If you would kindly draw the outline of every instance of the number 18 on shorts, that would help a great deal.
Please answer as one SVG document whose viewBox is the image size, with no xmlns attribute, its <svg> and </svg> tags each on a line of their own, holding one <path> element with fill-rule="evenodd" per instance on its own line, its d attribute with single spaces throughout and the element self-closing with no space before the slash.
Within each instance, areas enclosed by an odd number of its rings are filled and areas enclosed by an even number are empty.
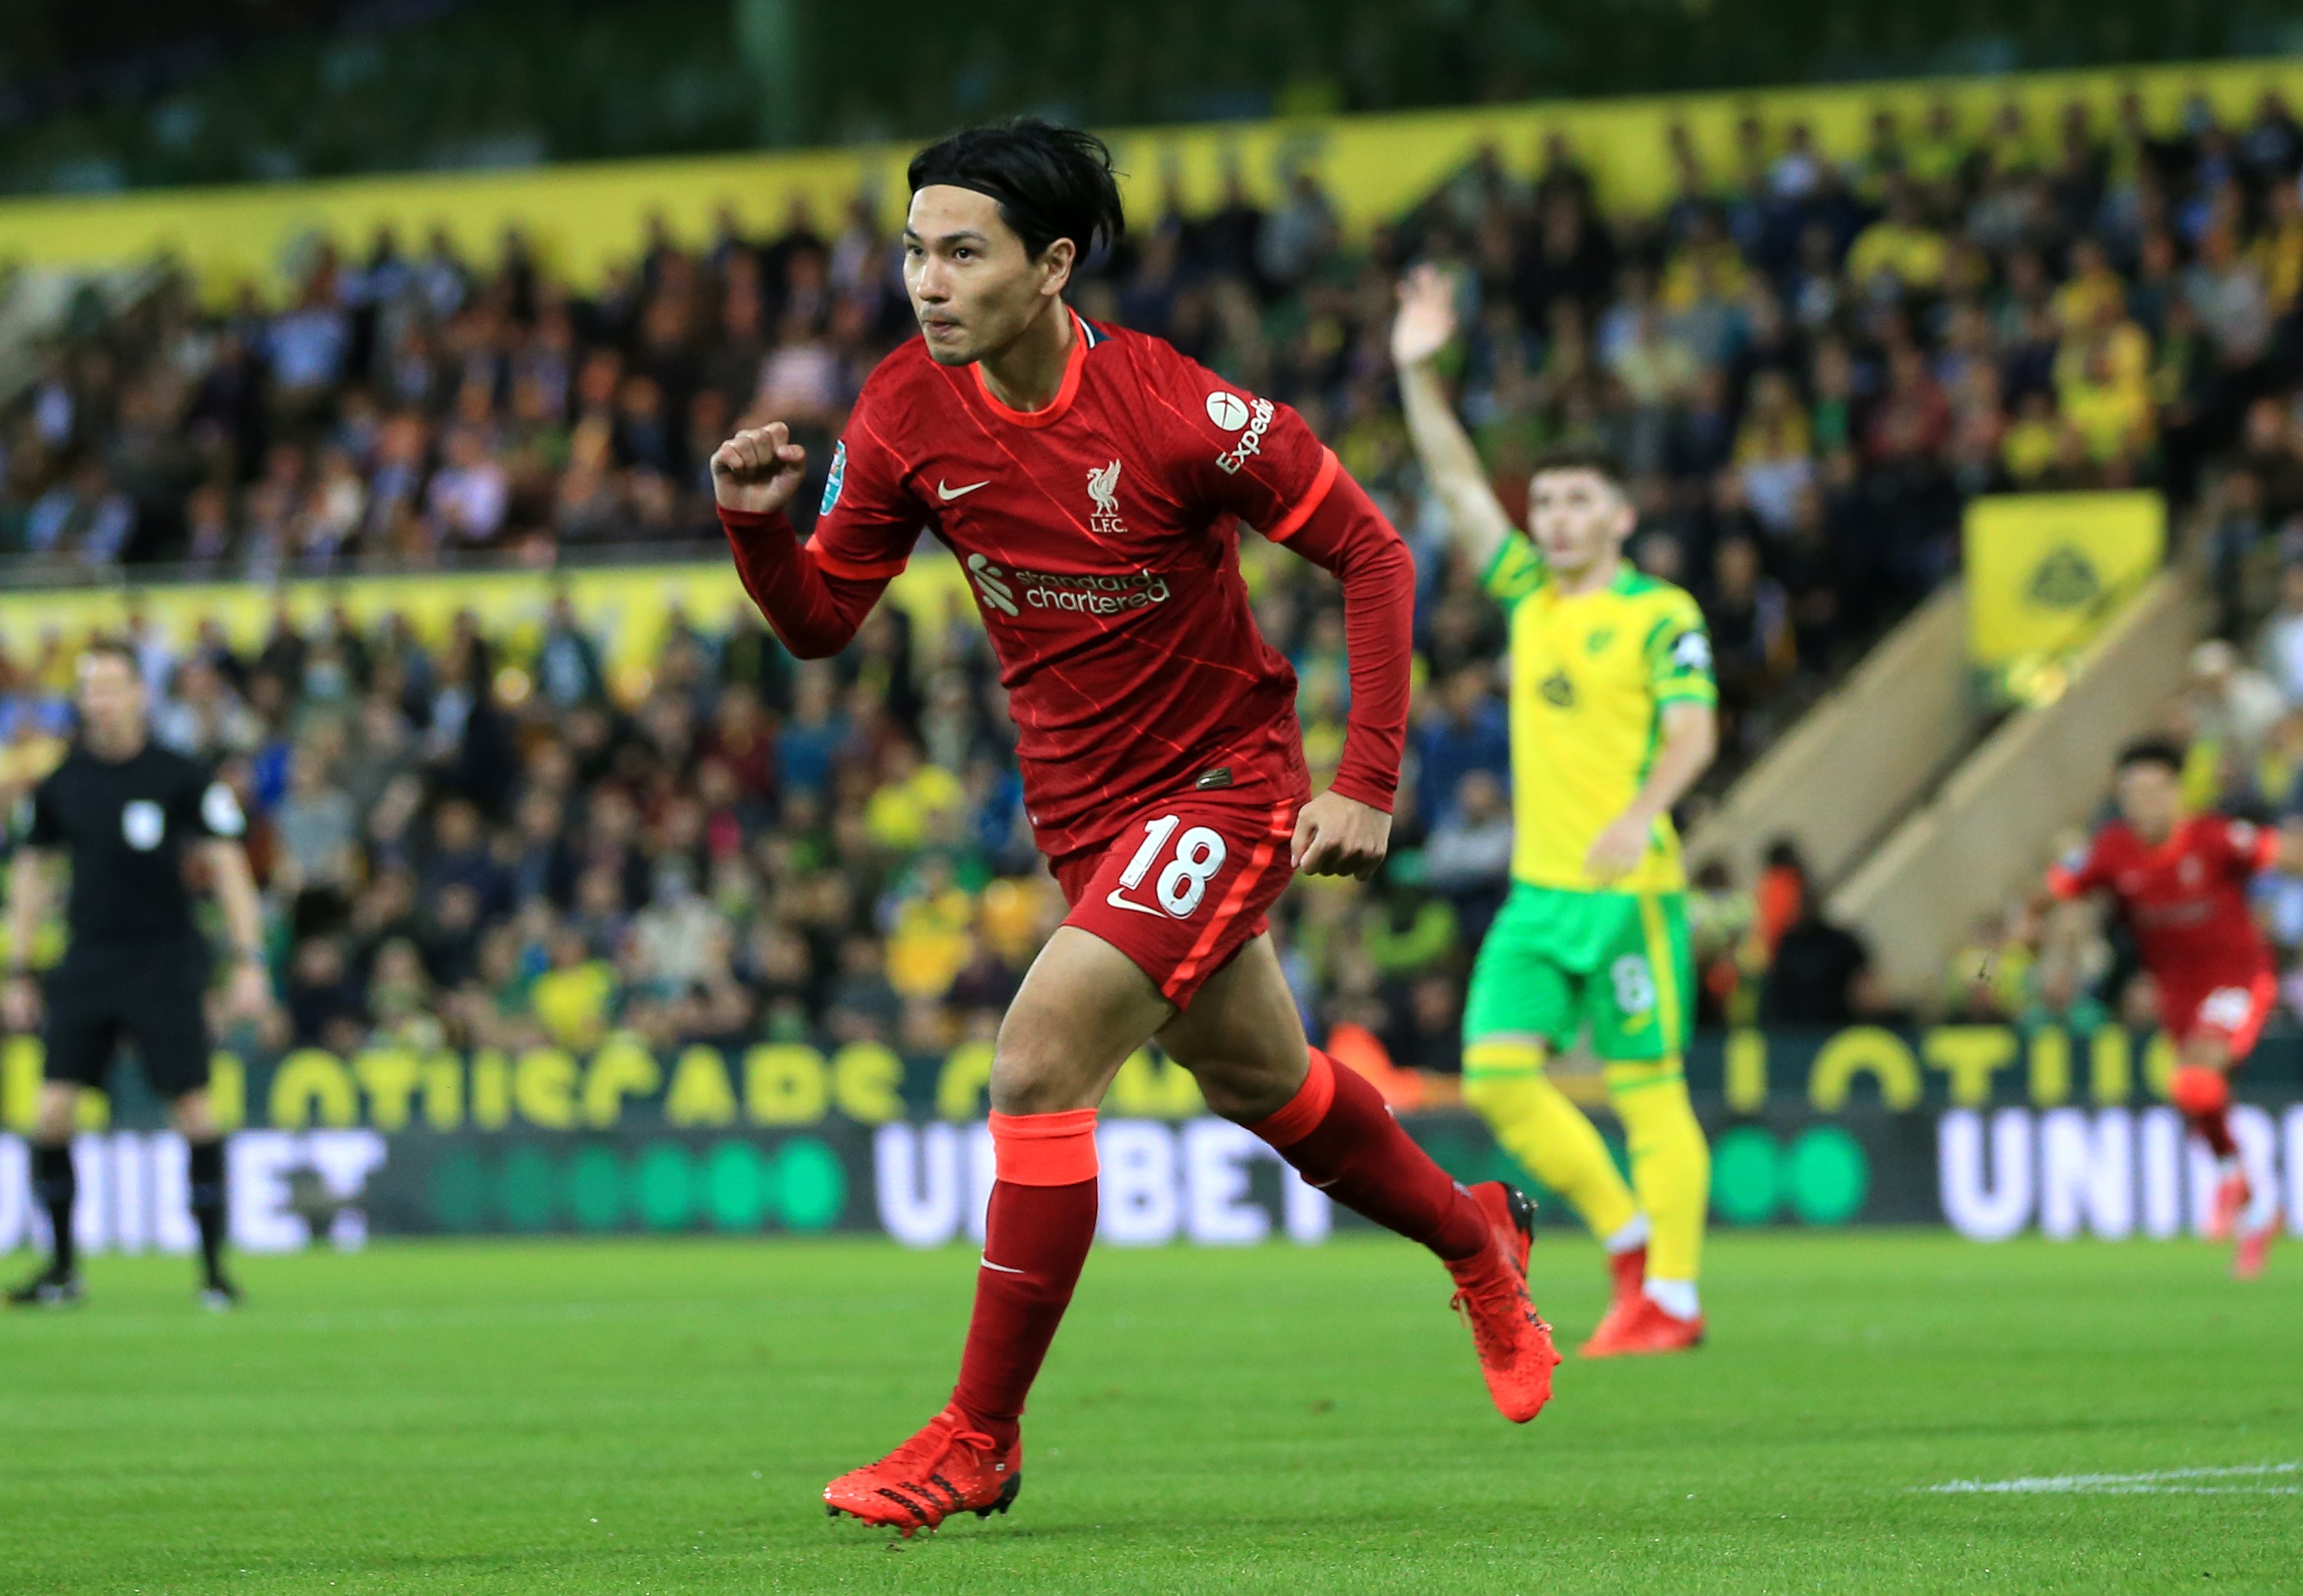
<svg viewBox="0 0 2303 1596">
<path fill-rule="evenodd" d="M 1185 1008 L 1201 985 L 1268 925 L 1266 913 L 1290 880 L 1289 847 L 1298 797 L 1273 799 L 1267 794 L 1206 795 L 1193 793 L 1156 806 L 1129 823 L 1107 847 L 1065 856 L 1051 867 L 1071 908 L 1066 922 L 1118 948 L 1147 974 L 1168 1001 Z"/>
</svg>

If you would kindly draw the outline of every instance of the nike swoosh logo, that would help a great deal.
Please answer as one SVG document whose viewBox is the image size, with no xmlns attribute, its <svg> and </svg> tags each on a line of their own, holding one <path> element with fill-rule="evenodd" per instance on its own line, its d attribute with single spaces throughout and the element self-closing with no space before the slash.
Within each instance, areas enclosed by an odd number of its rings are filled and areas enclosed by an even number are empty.
<svg viewBox="0 0 2303 1596">
<path fill-rule="evenodd" d="M 1124 898 L 1118 889 L 1114 889 L 1108 894 L 1107 902 L 1113 907 L 1161 917 L 1160 911 L 1132 901 Z"/>
<path fill-rule="evenodd" d="M 1021 1275 L 1028 1271 L 1022 1269 L 1001 1265 L 992 1262 L 986 1256 L 980 1259 L 982 1267 L 1001 1272 Z"/>
<path fill-rule="evenodd" d="M 989 485 L 989 479 L 955 488 L 948 486 L 940 478 L 937 490 L 941 500 L 948 502 L 962 497 Z"/>
</svg>

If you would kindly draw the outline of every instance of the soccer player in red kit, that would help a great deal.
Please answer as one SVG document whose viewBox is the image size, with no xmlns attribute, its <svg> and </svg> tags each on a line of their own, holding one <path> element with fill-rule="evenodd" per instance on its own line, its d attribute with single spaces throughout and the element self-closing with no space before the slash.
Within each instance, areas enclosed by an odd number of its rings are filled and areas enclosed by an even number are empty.
<svg viewBox="0 0 2303 1596">
<path fill-rule="evenodd" d="M 911 162 L 904 275 L 923 335 L 886 358 L 865 385 L 832 460 L 817 529 L 803 546 L 783 515 L 806 467 L 780 423 L 741 432 L 712 460 L 720 511 L 747 590 L 795 654 L 822 657 L 841 649 L 926 529 L 951 548 L 968 575 L 1008 693 L 1030 821 L 1071 909 L 1033 965 L 999 1033 L 990 1088 L 996 1173 L 972 1318 L 950 1404 L 896 1452 L 827 1486 L 827 1507 L 910 1533 L 957 1512 L 1006 1509 L 1020 1481 L 1019 1415 L 1087 1254 L 1097 1218 L 1096 1106 L 1122 1061 L 1152 1038 L 1194 1074 L 1211 1110 L 1247 1126 L 1330 1197 L 1433 1250 L 1450 1271 L 1492 1398 L 1509 1419 L 1530 1420 L 1548 1399 L 1556 1352 L 1526 1291 L 1527 1203 L 1500 1183 L 1460 1187 L 1404 1134 L 1370 1085 L 1307 1045 L 1264 918 L 1294 872 L 1370 876 L 1385 857 L 1408 698 L 1413 563 L 1393 528 L 1295 413 L 1215 376 L 1159 340 L 1086 323 L 1061 298 L 1076 267 L 1124 224 L 1107 148 L 1089 133 L 1027 122 L 954 134 Z M 1353 689 L 1346 749 L 1329 790 L 1310 797 L 1290 669 L 1255 629 L 1236 553 L 1241 521 L 1341 578 Z"/>
<path fill-rule="evenodd" d="M 2142 962 L 2156 984 L 2162 1023 L 2180 1051 L 2170 1090 L 2172 1101 L 2219 1161 L 2220 1179 L 2208 1233 L 2218 1239 L 2231 1237 L 2251 1196 L 2228 1122 L 2229 1079 L 2254 1047 L 2276 998 L 2276 968 L 2250 910 L 2247 885 L 2263 869 L 2297 867 L 2294 837 L 2212 814 L 2186 816 L 2181 812 L 2182 748 L 2169 740 L 2149 739 L 2131 744 L 2120 755 L 2114 783 L 2119 817 L 2103 825 L 2084 851 L 2049 870 L 2048 889 L 2061 900 L 2104 892 L 2115 901 L 2135 937 Z M 2257 1274 L 2277 1220 L 2240 1236 L 2234 1269 L 2244 1279 Z"/>
</svg>

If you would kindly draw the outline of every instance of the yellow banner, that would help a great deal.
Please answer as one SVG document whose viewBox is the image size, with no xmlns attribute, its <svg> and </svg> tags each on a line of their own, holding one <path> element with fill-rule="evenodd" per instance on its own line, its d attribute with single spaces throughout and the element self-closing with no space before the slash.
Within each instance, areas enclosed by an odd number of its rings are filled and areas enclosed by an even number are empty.
<svg viewBox="0 0 2303 1596">
<path fill-rule="evenodd" d="M 1964 524 L 1970 658 L 1979 667 L 2016 676 L 2029 665 L 2066 656 L 2084 646 L 2149 578 L 2164 560 L 2166 533 L 2165 502 L 2154 491 L 1993 496 L 1971 502 Z"/>
<path fill-rule="evenodd" d="M 1806 122 L 1824 152 L 1844 160 L 1860 154 L 1875 109 L 1894 109 L 1911 140 L 1928 106 L 1947 99 L 1965 136 L 1977 139 L 2004 105 L 2020 106 L 2037 156 L 2050 159 L 2061 106 L 2078 98 L 2107 132 L 2116 96 L 2136 89 L 2155 127 L 2172 128 L 2189 95 L 2203 95 L 2228 123 L 2245 122 L 2267 88 L 2303 99 L 2303 61 L 2265 60 L 1961 80 L 1931 80 L 1488 106 L 1469 109 L 1117 131 L 1110 135 L 1131 211 L 1147 224 L 1171 189 L 1194 211 L 1219 203 L 1234 174 L 1259 204 L 1277 203 L 1299 169 L 1319 174 L 1350 232 L 1396 218 L 1487 145 L 1515 176 L 1532 175 L 1550 134 L 1565 135 L 1612 210 L 1652 210 L 1675 191 L 1667 131 L 1683 122 L 1725 182 L 1739 119 L 1756 111 L 1777 135 L 1792 121 Z M 859 191 L 871 197 L 884 224 L 900 217 L 910 143 L 832 149 L 561 165 L 528 171 L 367 177 L 294 183 L 17 199 L 0 205 L 0 264 L 80 267 L 139 264 L 168 251 L 189 266 L 210 300 L 222 303 L 243 283 L 275 298 L 294 280 L 307 246 L 323 236 L 357 258 L 381 223 L 397 224 L 404 249 L 418 249 L 437 227 L 472 259 L 490 259 L 505 228 L 522 228 L 547 263 L 586 292 L 638 255 L 654 218 L 688 247 L 705 243 L 723 207 L 752 232 L 781 227 L 795 200 L 808 204 L 819 230 L 831 233 Z"/>
<path fill-rule="evenodd" d="M 556 601 L 564 595 L 585 629 L 598 642 L 612 681 L 626 697 L 642 692 L 667 631 L 679 618 L 705 632 L 723 629 L 734 611 L 752 608 L 730 562 L 701 562 L 594 568 L 552 573 L 519 571 L 355 577 L 292 580 L 272 587 L 231 581 L 0 593 L 0 646 L 19 662 L 38 659 L 61 643 L 66 654 L 95 634 L 118 635 L 137 619 L 181 648 L 190 644 L 203 623 L 213 620 L 239 650 L 257 649 L 283 613 L 307 633 L 339 609 L 363 631 L 392 615 L 404 615 L 418 638 L 434 646 L 447 639 L 457 615 L 468 612 L 510 663 L 533 658 Z M 891 587 L 890 595 L 927 636 L 956 615 L 972 622 L 975 613 L 956 562 L 938 548 L 922 551 Z"/>
</svg>

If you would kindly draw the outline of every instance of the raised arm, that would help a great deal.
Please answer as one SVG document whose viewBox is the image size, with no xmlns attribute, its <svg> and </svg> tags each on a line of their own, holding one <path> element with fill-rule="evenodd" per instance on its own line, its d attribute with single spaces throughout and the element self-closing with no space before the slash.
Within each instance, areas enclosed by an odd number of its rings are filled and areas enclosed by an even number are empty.
<svg viewBox="0 0 2303 1596">
<path fill-rule="evenodd" d="M 1457 332 L 1453 283 L 1435 267 L 1414 267 L 1402 282 L 1392 337 L 1393 354 L 1410 433 L 1425 476 L 1442 503 L 1451 535 L 1483 570 L 1490 563 L 1515 528 L 1497 498 L 1472 443 L 1451 408 L 1437 367 L 1437 359 Z"/>
<path fill-rule="evenodd" d="M 806 475 L 806 450 L 791 442 L 787 426 L 780 422 L 738 433 L 714 452 L 711 467 L 719 513 L 743 587 L 783 643 L 796 656 L 806 659 L 831 656 L 847 646 L 903 562 L 896 559 L 887 569 L 829 562 L 813 545 L 802 546 L 785 512 Z"/>
</svg>

